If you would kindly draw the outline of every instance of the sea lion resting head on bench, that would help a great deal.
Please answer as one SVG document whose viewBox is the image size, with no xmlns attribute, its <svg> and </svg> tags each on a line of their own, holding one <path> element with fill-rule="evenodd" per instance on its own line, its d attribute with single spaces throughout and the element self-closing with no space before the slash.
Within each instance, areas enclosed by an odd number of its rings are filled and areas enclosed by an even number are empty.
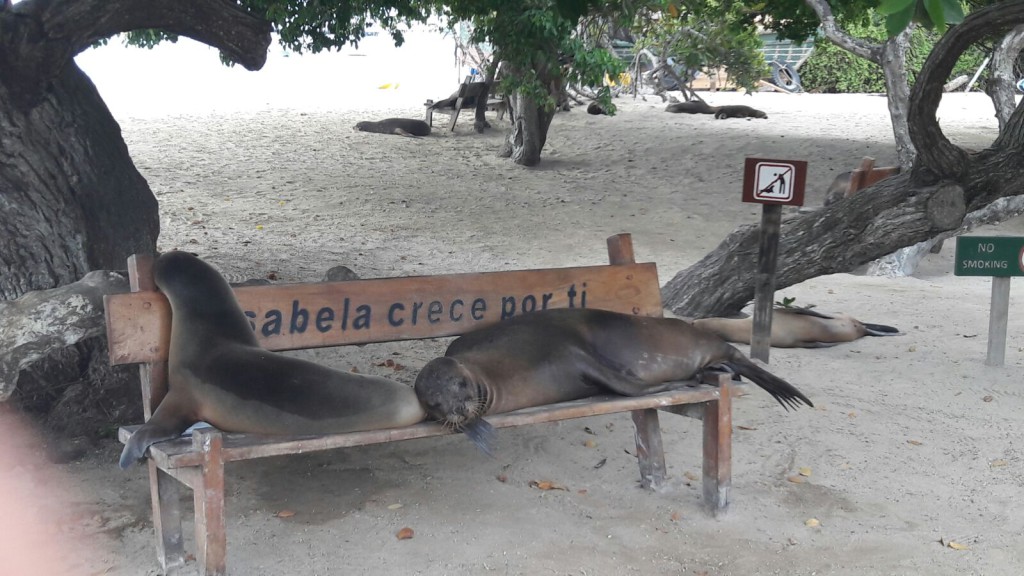
<svg viewBox="0 0 1024 576">
<path fill-rule="evenodd" d="M 787 409 L 803 403 L 811 407 L 811 401 L 792 385 L 765 370 L 722 339 L 678 319 L 642 317 L 599 310 L 573 308 L 533 312 L 465 334 L 451 343 L 444 356 L 430 361 L 418 374 L 414 389 L 428 415 L 454 429 L 463 431 L 488 454 L 493 431 L 483 416 L 609 393 L 636 396 L 665 391 L 681 386 L 679 381 L 692 379 L 702 370 L 721 366 L 749 379 L 768 392 Z"/>
</svg>

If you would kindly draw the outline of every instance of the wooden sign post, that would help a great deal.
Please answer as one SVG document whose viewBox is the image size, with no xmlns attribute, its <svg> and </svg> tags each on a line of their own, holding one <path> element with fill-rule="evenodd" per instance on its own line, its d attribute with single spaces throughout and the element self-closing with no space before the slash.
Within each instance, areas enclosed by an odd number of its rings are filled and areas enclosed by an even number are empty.
<svg viewBox="0 0 1024 576">
<path fill-rule="evenodd" d="M 1004 365 L 1009 305 L 1010 281 L 1012 276 L 1024 276 L 1024 237 L 997 237 L 957 236 L 954 274 L 958 276 L 992 276 L 992 284 L 986 365 L 999 366 Z"/>
<path fill-rule="evenodd" d="M 750 355 L 765 362 L 769 361 L 771 327 L 782 205 L 802 206 L 803 202 L 808 162 L 802 161 L 747 158 L 745 162 L 743 196 L 743 202 L 763 204 L 759 242 L 758 269 L 755 290 L 754 312 Z"/>
</svg>

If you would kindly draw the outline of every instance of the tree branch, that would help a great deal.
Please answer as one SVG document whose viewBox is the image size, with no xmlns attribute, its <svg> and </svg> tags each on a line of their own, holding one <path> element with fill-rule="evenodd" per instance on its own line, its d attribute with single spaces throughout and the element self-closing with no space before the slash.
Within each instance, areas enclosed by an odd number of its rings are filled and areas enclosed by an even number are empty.
<svg viewBox="0 0 1024 576">
<path fill-rule="evenodd" d="M 916 180 L 924 184 L 937 182 L 942 179 L 959 180 L 964 176 L 968 166 L 967 153 L 950 142 L 942 132 L 937 119 L 937 110 L 942 94 L 942 87 L 962 53 L 978 40 L 994 35 L 1003 34 L 1015 26 L 1024 22 L 1024 0 L 1007 0 L 972 12 L 958 25 L 952 28 L 936 43 L 917 78 L 911 93 L 908 123 L 911 139 L 917 151 L 917 156 L 912 174 Z"/>
<path fill-rule="evenodd" d="M 1024 24 L 1017 26 L 1002 39 L 995 49 L 992 56 L 991 73 L 985 90 L 992 98 L 1000 130 L 1005 128 L 1013 111 L 1016 107 L 1015 92 L 1016 78 L 1014 74 L 1014 65 L 1017 58 L 1024 46 Z"/>
<path fill-rule="evenodd" d="M 831 8 L 826 0 L 805 0 L 806 4 L 815 11 L 821 21 L 822 29 L 828 39 L 840 47 L 860 57 L 881 65 L 882 47 L 851 36 L 839 27 Z"/>
<path fill-rule="evenodd" d="M 144 29 L 158 29 L 197 40 L 220 50 L 226 57 L 250 70 L 260 69 L 265 62 L 270 41 L 270 22 L 251 14 L 240 6 L 228 0 L 26 0 L 0 13 L 0 78 L 13 99 L 22 106 L 31 107 L 37 102 L 48 83 L 59 74 L 69 60 L 96 42 L 123 32 Z"/>
</svg>

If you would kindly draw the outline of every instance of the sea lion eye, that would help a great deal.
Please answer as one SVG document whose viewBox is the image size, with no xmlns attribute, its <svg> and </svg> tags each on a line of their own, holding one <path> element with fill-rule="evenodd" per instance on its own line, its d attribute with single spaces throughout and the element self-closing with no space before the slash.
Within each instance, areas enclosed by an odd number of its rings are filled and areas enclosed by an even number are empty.
<svg viewBox="0 0 1024 576">
<path fill-rule="evenodd" d="M 463 390 L 468 388 L 468 382 L 464 379 L 460 379 L 458 382 L 458 387 Z"/>
</svg>

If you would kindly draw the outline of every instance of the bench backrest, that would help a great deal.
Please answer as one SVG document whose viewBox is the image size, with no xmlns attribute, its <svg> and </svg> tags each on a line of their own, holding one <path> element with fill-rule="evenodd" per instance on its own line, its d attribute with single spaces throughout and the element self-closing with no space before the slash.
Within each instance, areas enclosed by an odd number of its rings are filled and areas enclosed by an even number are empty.
<svg viewBox="0 0 1024 576">
<path fill-rule="evenodd" d="M 233 289 L 262 346 L 272 350 L 288 350 L 457 335 L 526 312 L 548 308 L 588 307 L 649 316 L 661 316 L 662 308 L 656 266 L 652 263 L 635 263 L 630 235 L 620 234 L 607 239 L 610 265 L 532 270 L 240 287 Z M 166 391 L 166 363 L 171 329 L 169 304 L 152 282 L 152 258 L 136 255 L 128 260 L 132 293 L 106 296 L 105 311 L 111 364 L 142 363 L 143 367 L 143 395 L 147 419 Z"/>
</svg>

